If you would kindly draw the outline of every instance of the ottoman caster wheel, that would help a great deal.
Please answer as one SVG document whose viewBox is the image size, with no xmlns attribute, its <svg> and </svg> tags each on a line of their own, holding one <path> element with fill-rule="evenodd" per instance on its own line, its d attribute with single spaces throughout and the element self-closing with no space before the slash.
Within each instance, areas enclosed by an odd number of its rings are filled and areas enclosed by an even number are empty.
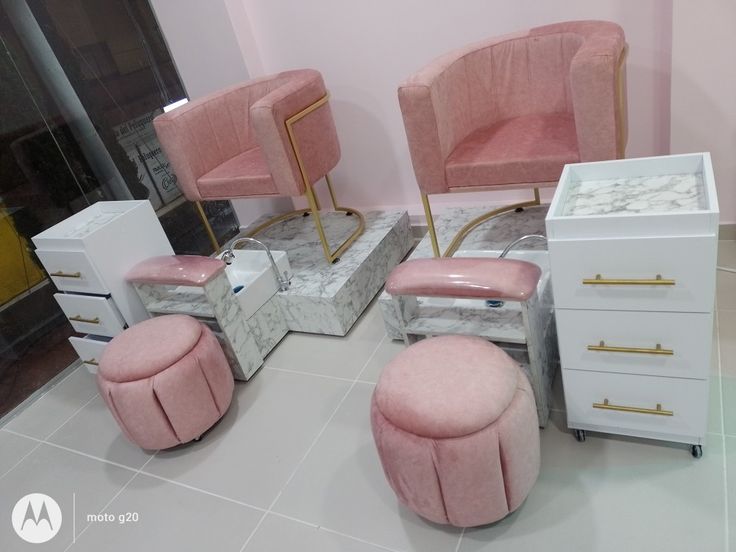
<svg viewBox="0 0 736 552">
<path fill-rule="evenodd" d="M 700 445 L 692 445 L 691 448 L 691 453 L 693 457 L 697 459 L 701 458 L 703 453 L 702 450 L 702 446 Z"/>
<path fill-rule="evenodd" d="M 338 263 L 340 262 L 340 258 L 338 257 L 339 258 L 335 258 L 332 262 L 333 265 Z"/>
<path fill-rule="evenodd" d="M 584 430 L 575 429 L 574 431 L 574 435 L 575 439 L 579 442 L 585 442 L 586 438 L 586 434 Z"/>
<path fill-rule="evenodd" d="M 522 207 L 517 207 L 514 211 L 515 213 L 519 213 L 524 212 L 524 208 Z"/>
<path fill-rule="evenodd" d="M 307 217 L 311 214 L 308 212 L 304 212 L 302 215 L 302 217 Z"/>
</svg>

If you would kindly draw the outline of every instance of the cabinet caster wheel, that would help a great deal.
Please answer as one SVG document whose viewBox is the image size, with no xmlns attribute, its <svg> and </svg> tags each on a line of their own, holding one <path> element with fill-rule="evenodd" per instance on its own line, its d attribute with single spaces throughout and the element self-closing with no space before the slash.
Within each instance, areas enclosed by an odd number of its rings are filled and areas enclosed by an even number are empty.
<svg viewBox="0 0 736 552">
<path fill-rule="evenodd" d="M 574 431 L 574 435 L 575 439 L 579 442 L 585 442 L 586 438 L 586 434 L 584 430 L 575 429 Z"/>
<path fill-rule="evenodd" d="M 693 457 L 698 459 L 702 457 L 703 454 L 701 445 L 692 445 L 691 448 L 691 453 Z"/>
</svg>

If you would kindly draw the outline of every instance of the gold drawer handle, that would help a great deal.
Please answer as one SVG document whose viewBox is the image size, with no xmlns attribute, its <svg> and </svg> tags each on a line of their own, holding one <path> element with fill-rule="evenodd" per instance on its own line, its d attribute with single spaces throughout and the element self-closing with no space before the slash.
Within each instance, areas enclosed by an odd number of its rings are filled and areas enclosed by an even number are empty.
<svg viewBox="0 0 736 552">
<path fill-rule="evenodd" d="M 76 315 L 76 316 L 69 317 L 69 320 L 79 322 L 93 324 L 100 324 L 100 318 L 96 317 L 92 319 L 85 318 L 80 315 Z"/>
<path fill-rule="evenodd" d="M 93 358 L 94 359 L 87 360 L 83 360 L 83 363 L 86 364 L 97 366 L 99 366 L 99 363 Z"/>
<path fill-rule="evenodd" d="M 587 278 L 582 280 L 583 285 L 642 285 L 651 286 L 655 285 L 662 286 L 675 286 L 675 279 L 665 279 L 659 274 L 656 275 L 654 279 L 613 279 L 603 278 L 600 274 L 596 274 L 595 278 Z"/>
<path fill-rule="evenodd" d="M 624 406 L 614 405 L 610 404 L 608 399 L 604 399 L 603 403 L 593 403 L 593 408 L 619 411 L 637 413 L 665 416 L 673 416 L 673 411 L 667 410 L 663 410 L 661 404 L 657 402 L 656 408 L 652 409 L 648 408 L 644 408 Z"/>
<path fill-rule="evenodd" d="M 58 271 L 56 272 L 50 273 L 50 275 L 55 277 L 72 278 L 81 278 L 81 272 L 67 273 L 66 273 L 62 271 Z"/>
<path fill-rule="evenodd" d="M 663 349 L 661 344 L 657 343 L 655 348 L 622 347 L 606 346 L 604 341 L 600 341 L 598 345 L 588 345 L 586 350 L 604 352 L 629 353 L 647 354 L 660 355 L 674 355 L 674 351 L 671 349 Z"/>
</svg>

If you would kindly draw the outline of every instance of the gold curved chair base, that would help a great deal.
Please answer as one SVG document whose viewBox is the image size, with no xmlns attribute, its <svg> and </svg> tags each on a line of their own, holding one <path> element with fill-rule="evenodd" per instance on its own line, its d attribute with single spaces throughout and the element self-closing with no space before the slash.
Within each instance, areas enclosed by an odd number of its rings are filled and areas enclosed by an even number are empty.
<svg viewBox="0 0 736 552">
<path fill-rule="evenodd" d="M 534 199 L 529 201 L 517 203 L 492 210 L 473 219 L 463 226 L 457 233 L 443 254 L 441 254 L 430 206 L 427 194 L 422 194 L 422 199 L 433 251 L 435 257 L 450 257 L 455 253 L 469 233 L 481 224 L 496 216 L 521 208 L 536 206 L 540 205 L 540 197 L 538 188 L 534 188 Z"/>
</svg>

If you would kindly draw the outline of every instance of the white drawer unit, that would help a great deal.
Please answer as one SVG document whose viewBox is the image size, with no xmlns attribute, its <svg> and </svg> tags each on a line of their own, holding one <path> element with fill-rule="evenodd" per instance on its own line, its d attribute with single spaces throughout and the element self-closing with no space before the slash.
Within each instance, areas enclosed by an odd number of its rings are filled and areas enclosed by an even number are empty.
<svg viewBox="0 0 736 552">
<path fill-rule="evenodd" d="M 149 200 L 99 202 L 68 218 L 32 238 L 37 254 L 47 272 L 59 291 L 55 297 L 76 332 L 89 335 L 69 338 L 71 343 L 89 370 L 94 372 L 101 353 L 108 341 L 127 327 L 146 319 L 149 315 L 133 287 L 125 281 L 124 276 L 132 266 L 150 257 L 174 254 Z"/>
<path fill-rule="evenodd" d="M 70 337 L 69 341 L 79 356 L 82 362 L 90 373 L 96 373 L 100 358 L 105 347 L 111 338 L 101 336 L 91 335 L 87 335 L 83 337 Z"/>
<path fill-rule="evenodd" d="M 566 165 L 546 218 L 554 299 L 568 424 L 578 440 L 585 440 L 585 430 L 637 436 L 691 444 L 692 455 L 700 458 L 707 429 L 708 398 L 719 210 L 709 153 L 691 154 Z"/>
</svg>

